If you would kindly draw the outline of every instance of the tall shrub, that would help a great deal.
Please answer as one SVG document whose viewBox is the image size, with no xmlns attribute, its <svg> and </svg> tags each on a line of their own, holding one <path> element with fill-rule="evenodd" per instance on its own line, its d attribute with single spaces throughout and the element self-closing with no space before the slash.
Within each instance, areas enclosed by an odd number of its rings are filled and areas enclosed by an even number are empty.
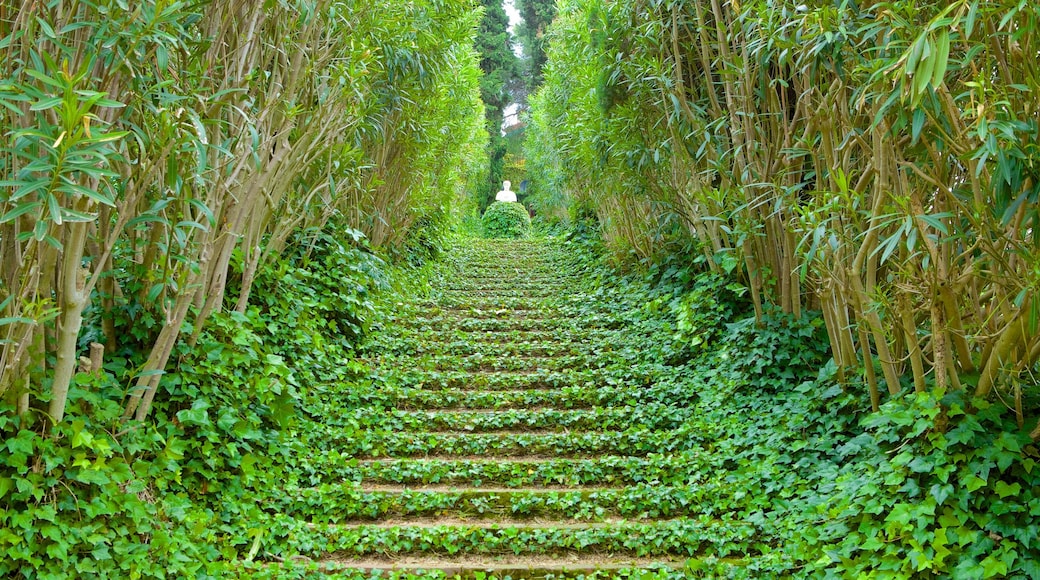
<svg viewBox="0 0 1040 580">
<path fill-rule="evenodd" d="M 402 244 L 415 220 L 444 219 L 447 206 L 471 179 L 484 142 L 478 61 L 472 46 L 479 14 L 472 0 L 382 2 L 378 8 L 352 0 L 285 0 L 245 3 L 226 0 L 136 2 L 130 11 L 122 0 L 75 1 L 0 2 L 0 124 L 7 129 L 0 163 L 0 395 L 16 402 L 21 413 L 39 406 L 55 424 L 63 419 L 69 386 L 84 349 L 84 315 L 99 323 L 97 338 L 111 356 L 129 357 L 136 367 L 123 414 L 127 420 L 147 418 L 172 353 L 179 343 L 195 344 L 211 315 L 226 308 L 245 313 L 257 272 L 279 255 L 295 232 L 323 227 L 336 217 L 380 246 Z"/>
<path fill-rule="evenodd" d="M 650 256 L 677 220 L 699 246 L 707 267 L 716 270 L 736 257 L 760 319 L 769 303 L 795 315 L 808 306 L 822 310 L 841 377 L 861 371 L 874 409 L 888 395 L 907 388 L 940 392 L 964 388 L 989 397 L 998 388 L 1024 424 L 1030 378 L 1040 357 L 1037 220 L 1040 191 L 1035 159 L 1040 137 L 1035 112 L 1039 9 L 1019 2 L 722 3 L 698 1 L 617 3 L 563 1 L 550 37 L 546 83 L 534 101 L 530 165 L 544 200 L 586 199 L 599 213 L 605 235 L 617 249 Z"/>
</svg>

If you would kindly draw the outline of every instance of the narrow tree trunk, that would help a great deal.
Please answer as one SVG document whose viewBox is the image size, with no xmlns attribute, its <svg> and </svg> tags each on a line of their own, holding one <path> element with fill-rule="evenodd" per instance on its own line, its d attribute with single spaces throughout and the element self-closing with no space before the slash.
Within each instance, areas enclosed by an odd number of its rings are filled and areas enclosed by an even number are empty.
<svg viewBox="0 0 1040 580">
<path fill-rule="evenodd" d="M 1021 345 L 1022 339 L 1025 334 L 1027 321 L 1031 315 L 1032 303 L 1032 296 L 1028 295 L 1024 301 L 1022 310 L 1004 326 L 990 355 L 984 364 L 975 393 L 977 397 L 984 398 L 989 395 L 997 380 L 1001 369 L 1013 365 L 1014 361 L 1014 353 Z"/>
<path fill-rule="evenodd" d="M 905 293 L 900 292 L 898 300 L 898 307 L 901 324 L 909 354 L 915 388 L 915 392 L 924 392 L 926 388 L 925 372 L 923 358 L 916 332 L 916 328 L 909 298 Z"/>
<path fill-rule="evenodd" d="M 62 314 L 59 320 L 56 352 L 57 357 L 48 414 L 55 425 L 63 420 L 69 390 L 78 360 L 77 351 L 77 344 L 82 322 L 82 313 L 87 304 L 88 296 L 85 291 L 87 273 L 81 265 L 89 223 L 84 222 L 66 224 L 69 229 L 63 255 L 61 306 Z"/>
</svg>

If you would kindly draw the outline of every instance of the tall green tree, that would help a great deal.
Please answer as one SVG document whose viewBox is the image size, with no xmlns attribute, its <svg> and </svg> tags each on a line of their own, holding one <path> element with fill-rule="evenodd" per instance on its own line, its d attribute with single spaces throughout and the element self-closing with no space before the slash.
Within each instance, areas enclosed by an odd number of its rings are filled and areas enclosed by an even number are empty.
<svg viewBox="0 0 1040 580">
<path fill-rule="evenodd" d="M 484 75 L 481 81 L 481 93 L 485 106 L 487 129 L 490 136 L 488 153 L 490 157 L 488 179 L 477 192 L 478 207 L 482 210 L 491 202 L 502 178 L 503 162 L 506 152 L 506 146 L 500 132 L 505 108 L 513 100 L 510 88 L 519 77 L 519 60 L 513 50 L 512 41 L 508 30 L 509 20 L 501 0 L 483 0 L 485 11 L 479 29 L 476 43 L 480 56 L 480 65 Z"/>
<path fill-rule="evenodd" d="M 547 61 L 545 34 L 549 26 L 555 17 L 557 12 L 556 0 L 514 0 L 523 20 L 517 28 L 516 33 L 523 47 L 522 72 L 528 94 L 533 92 L 543 83 L 543 70 Z"/>
</svg>

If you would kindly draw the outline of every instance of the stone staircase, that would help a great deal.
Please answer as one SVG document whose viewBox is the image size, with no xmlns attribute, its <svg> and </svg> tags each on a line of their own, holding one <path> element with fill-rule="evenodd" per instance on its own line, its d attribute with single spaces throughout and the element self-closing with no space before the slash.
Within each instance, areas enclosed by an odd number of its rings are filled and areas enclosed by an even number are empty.
<svg viewBox="0 0 1040 580">
<path fill-rule="evenodd" d="M 629 359 L 641 350 L 615 305 L 588 299 L 585 280 L 555 241 L 476 241 L 459 248 L 433 299 L 395 304 L 392 324 L 381 332 L 365 356 L 373 371 L 372 381 L 342 392 L 327 403 L 329 419 L 320 430 L 305 435 L 312 456 L 302 459 L 320 481 L 280 508 L 296 522 L 287 533 L 298 552 L 331 574 L 369 576 L 492 578 L 679 578 L 702 566 L 740 565 L 756 532 L 754 526 L 703 511 L 704 498 L 721 490 L 710 478 L 696 436 L 682 428 L 690 407 L 666 390 L 656 388 L 651 374 Z"/>
</svg>

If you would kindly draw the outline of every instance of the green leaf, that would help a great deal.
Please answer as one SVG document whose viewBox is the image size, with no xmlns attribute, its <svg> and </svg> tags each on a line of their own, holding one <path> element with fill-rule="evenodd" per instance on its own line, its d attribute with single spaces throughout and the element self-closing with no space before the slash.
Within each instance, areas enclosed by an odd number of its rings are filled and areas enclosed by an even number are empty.
<svg viewBox="0 0 1040 580">
<path fill-rule="evenodd" d="M 10 201 L 15 201 L 46 188 L 50 185 L 50 180 L 45 178 L 38 179 L 21 183 L 15 193 L 10 197 Z"/>
<path fill-rule="evenodd" d="M 84 446 L 89 448 L 93 442 L 94 439 L 92 434 L 84 428 L 84 423 L 81 421 L 76 421 L 73 425 L 74 434 L 72 438 L 72 447 L 76 448 Z"/>
<path fill-rule="evenodd" d="M 120 140 L 131 133 L 127 131 L 115 131 L 117 132 L 97 133 L 90 139 L 83 140 L 88 143 L 106 143 Z"/>
<path fill-rule="evenodd" d="M 210 406 L 208 402 L 204 400 L 196 400 L 191 409 L 186 409 L 178 412 L 176 415 L 179 421 L 186 425 L 207 426 L 211 424 L 207 410 Z"/>
<path fill-rule="evenodd" d="M 30 107 L 30 111 L 42 111 L 49 110 L 59 105 L 63 104 L 64 100 L 63 97 L 50 97 L 52 98 L 42 99 L 34 103 Z"/>
<path fill-rule="evenodd" d="M 48 192 L 43 196 L 47 203 L 50 217 L 55 224 L 60 225 L 63 223 L 62 217 L 62 208 L 56 197 Z"/>
<path fill-rule="evenodd" d="M 7 223 L 13 221 L 19 217 L 39 209 L 42 204 L 38 201 L 32 201 L 34 202 L 23 203 L 19 204 L 13 209 L 0 217 L 0 223 Z"/>
<path fill-rule="evenodd" d="M 36 17 L 36 21 L 45 35 L 50 39 L 57 40 L 58 37 L 50 23 L 40 17 Z"/>
<path fill-rule="evenodd" d="M 1022 451 L 1021 446 L 1014 434 L 1007 432 L 1002 432 L 994 443 L 994 448 L 1001 450 L 1005 450 L 1019 453 Z"/>
<path fill-rule="evenodd" d="M 941 505 L 951 496 L 954 491 L 954 486 L 951 484 L 938 484 L 938 483 L 931 486 L 930 493 L 937 503 Z"/>
<path fill-rule="evenodd" d="M 914 145 L 918 142 L 923 126 L 927 118 L 925 112 L 922 108 L 918 108 L 913 111 L 911 132 L 912 142 Z"/>
<path fill-rule="evenodd" d="M 13 438 L 9 438 L 6 443 L 6 446 L 11 453 L 21 453 L 29 456 L 33 453 L 35 434 L 31 431 L 23 429 L 19 431 L 18 435 Z"/>
<path fill-rule="evenodd" d="M 61 213 L 63 222 L 81 223 L 93 221 L 97 215 L 88 213 L 70 210 L 66 208 L 62 208 Z"/>
<path fill-rule="evenodd" d="M 247 475 L 251 475 L 256 472 L 255 467 L 258 462 L 255 456 L 251 453 L 247 453 L 242 457 L 241 462 L 241 469 L 243 473 Z"/>
<path fill-rule="evenodd" d="M 111 207 L 115 207 L 115 202 L 114 197 L 74 183 L 66 182 L 57 187 L 56 190 L 73 196 L 84 196 L 97 202 L 97 203 Z"/>
<path fill-rule="evenodd" d="M 981 562 L 984 578 L 1006 577 L 1008 570 L 1008 566 L 1004 561 L 997 558 L 993 555 L 990 555 Z"/>
<path fill-rule="evenodd" d="M 1021 485 L 1018 483 L 1008 484 L 1002 480 L 998 480 L 995 485 L 994 488 L 999 497 L 1004 498 L 1018 495 L 1021 491 Z"/>
<path fill-rule="evenodd" d="M 965 38 L 968 39 L 971 37 L 974 30 L 978 15 L 979 4 L 980 0 L 974 0 L 971 4 L 967 15 L 965 19 Z"/>
<path fill-rule="evenodd" d="M 175 438 L 170 438 L 163 452 L 171 459 L 176 461 L 184 458 L 184 452 L 188 447 L 188 442 L 184 440 Z"/>
<path fill-rule="evenodd" d="M 933 87 L 937 88 L 942 84 L 947 69 L 950 50 L 950 40 L 948 30 L 941 30 L 936 41 L 935 52 L 934 57 L 935 61 L 934 68 L 932 72 L 931 83 Z"/>
<path fill-rule="evenodd" d="M 948 212 L 941 212 L 943 213 L 921 215 L 917 217 L 926 223 L 930 226 L 944 235 L 948 235 L 949 233 L 946 223 L 941 220 L 953 218 L 952 214 Z"/>
<path fill-rule="evenodd" d="M 45 84 L 64 91 L 65 87 L 65 84 L 49 76 L 44 73 L 34 69 L 26 69 L 25 74 Z"/>
<path fill-rule="evenodd" d="M 966 490 L 972 492 L 987 486 L 987 481 L 973 474 L 972 474 L 963 479 L 963 484 Z"/>
</svg>

